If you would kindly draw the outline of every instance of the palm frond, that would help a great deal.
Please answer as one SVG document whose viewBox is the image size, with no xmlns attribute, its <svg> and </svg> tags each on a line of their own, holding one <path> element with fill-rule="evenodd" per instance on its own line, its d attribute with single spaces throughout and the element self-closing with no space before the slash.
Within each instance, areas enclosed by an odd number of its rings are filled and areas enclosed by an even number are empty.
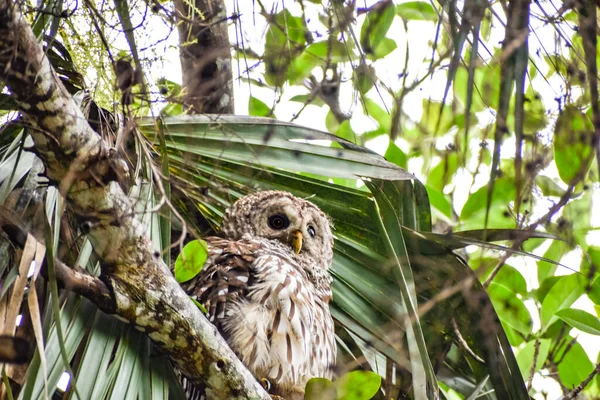
<svg viewBox="0 0 600 400">
<path fill-rule="evenodd" d="M 177 191 L 197 207 L 197 211 L 216 229 L 226 207 L 238 198 L 253 190 L 268 189 L 286 190 L 310 198 L 330 216 L 335 227 L 336 244 L 333 269 L 334 281 L 334 299 L 332 310 L 339 326 L 386 358 L 394 361 L 397 376 L 413 371 L 413 384 L 398 390 L 407 392 L 413 390 L 416 398 L 436 397 L 437 387 L 434 364 L 443 362 L 449 349 L 459 340 L 451 329 L 450 315 L 461 314 L 467 320 L 480 318 L 479 312 L 491 313 L 495 341 L 477 349 L 481 357 L 496 368 L 483 367 L 458 370 L 462 377 L 475 385 L 491 375 L 489 386 L 497 391 L 497 398 L 526 399 L 527 395 L 513 355 L 487 295 L 468 266 L 449 249 L 422 236 L 416 230 L 428 231 L 431 227 L 429 205 L 424 187 L 410 174 L 370 151 L 332 135 L 269 119 L 220 116 L 169 118 L 159 121 L 169 161 L 173 192 Z M 461 288 L 466 279 L 471 289 L 489 307 L 483 311 L 469 305 L 462 290 L 435 305 L 434 323 L 419 316 L 419 305 L 432 300 L 449 284 Z M 487 328 L 462 321 L 459 328 L 470 343 L 485 337 Z M 369 191 L 332 184 L 328 181 L 332 176 L 364 181 Z M 142 131 L 151 141 L 157 140 L 155 120 L 143 119 L 139 124 Z M 353 348 L 353 358 L 370 359 L 355 343 L 347 343 L 347 349 Z M 424 280 L 430 287 L 419 287 Z"/>
</svg>

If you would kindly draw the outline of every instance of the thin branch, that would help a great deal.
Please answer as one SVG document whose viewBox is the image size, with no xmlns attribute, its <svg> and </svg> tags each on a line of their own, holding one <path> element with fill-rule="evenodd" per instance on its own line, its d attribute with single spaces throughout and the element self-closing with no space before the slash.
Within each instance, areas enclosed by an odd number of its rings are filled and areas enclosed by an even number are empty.
<svg viewBox="0 0 600 400">
<path fill-rule="evenodd" d="M 562 400 L 568 400 L 577 398 L 578 396 L 583 390 L 600 371 L 600 363 L 598 363 L 593 370 L 584 381 L 571 391 L 564 396 Z"/>
<path fill-rule="evenodd" d="M 463 337 L 459 329 L 455 318 L 451 319 L 452 328 L 456 336 L 459 345 L 464 351 L 470 355 L 477 361 L 483 364 L 486 362 L 471 349 L 466 341 Z"/>
<path fill-rule="evenodd" d="M 549 221 L 562 207 L 566 205 L 571 198 L 576 184 L 581 180 L 583 175 L 581 170 L 556 204 L 551 207 L 546 214 L 541 217 L 536 221 L 529 225 L 526 231 L 534 231 L 539 225 Z M 512 245 L 509 251 L 505 252 L 501 259 L 492 271 L 484 283 L 484 287 L 487 288 L 496 276 L 502 267 L 512 255 L 514 250 L 516 250 L 528 239 L 527 235 L 523 235 L 522 237 L 516 240 Z"/>
<path fill-rule="evenodd" d="M 536 367 L 537 365 L 537 361 L 539 356 L 540 342 L 541 344 L 539 337 L 535 339 L 534 348 L 534 353 L 532 366 L 530 370 L 528 379 L 526 383 L 527 392 L 531 389 L 533 378 L 537 369 Z"/>
</svg>

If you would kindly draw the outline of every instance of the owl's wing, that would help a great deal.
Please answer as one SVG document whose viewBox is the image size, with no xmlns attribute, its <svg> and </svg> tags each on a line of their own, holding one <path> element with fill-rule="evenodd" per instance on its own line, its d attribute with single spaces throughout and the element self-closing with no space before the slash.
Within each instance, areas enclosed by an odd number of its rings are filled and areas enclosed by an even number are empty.
<svg viewBox="0 0 600 400">
<path fill-rule="evenodd" d="M 222 330 L 222 322 L 225 318 L 228 309 L 235 300 L 246 295 L 248 291 L 248 285 L 250 278 L 250 267 L 254 261 L 255 244 L 246 242 L 232 241 L 216 237 L 204 238 L 208 246 L 209 254 L 202 271 L 195 278 L 181 284 L 186 293 L 205 307 L 207 311 L 209 320 L 220 330 Z M 203 386 L 190 383 L 183 375 L 179 374 L 179 378 L 187 400 L 202 400 L 206 399 Z"/>
<path fill-rule="evenodd" d="M 228 307 L 241 297 L 245 297 L 252 279 L 251 272 L 251 267 L 255 259 L 255 253 L 259 245 L 255 242 L 243 241 L 232 241 L 216 237 L 208 237 L 204 239 L 208 244 L 209 254 L 203 270 L 193 279 L 182 284 L 183 289 L 193 298 L 205 306 L 209 320 L 220 329 L 220 323 L 226 315 Z"/>
</svg>

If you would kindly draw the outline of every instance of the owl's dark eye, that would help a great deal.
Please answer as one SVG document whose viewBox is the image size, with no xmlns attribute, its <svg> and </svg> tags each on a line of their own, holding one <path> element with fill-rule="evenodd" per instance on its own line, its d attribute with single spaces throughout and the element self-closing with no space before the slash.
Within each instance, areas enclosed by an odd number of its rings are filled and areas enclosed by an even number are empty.
<svg viewBox="0 0 600 400">
<path fill-rule="evenodd" d="M 290 224 L 290 222 L 287 216 L 283 214 L 276 214 L 269 217 L 268 220 L 269 227 L 275 230 L 281 230 L 287 228 Z"/>
<path fill-rule="evenodd" d="M 313 238 L 316 236 L 316 231 L 314 227 L 309 225 L 307 228 L 307 231 L 309 235 Z"/>
</svg>

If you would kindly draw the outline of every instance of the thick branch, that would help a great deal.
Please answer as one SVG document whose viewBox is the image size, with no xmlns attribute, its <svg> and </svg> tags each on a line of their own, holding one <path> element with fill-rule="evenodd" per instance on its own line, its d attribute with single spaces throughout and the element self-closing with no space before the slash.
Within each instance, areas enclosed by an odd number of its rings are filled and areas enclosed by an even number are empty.
<svg viewBox="0 0 600 400">
<path fill-rule="evenodd" d="M 110 292 L 115 305 L 115 314 L 139 327 L 162 349 L 191 381 L 205 384 L 208 398 L 268 398 L 267 394 L 237 358 L 217 332 L 179 286 L 160 257 L 155 256 L 144 228 L 135 218 L 132 204 L 115 180 L 126 171 L 115 154 L 88 125 L 80 110 L 60 82 L 27 23 L 12 0 L 0 0 L 0 77 L 6 84 L 31 130 L 37 152 L 44 163 L 48 177 L 58 182 L 70 205 L 80 218 L 91 222 L 90 239 L 102 261 L 102 278 Z"/>
<path fill-rule="evenodd" d="M 71 268 L 59 260 L 55 258 L 54 263 L 56 271 L 56 278 L 60 287 L 78 294 L 89 299 L 105 312 L 113 312 L 114 305 L 112 302 L 113 297 L 109 288 L 98 278 L 91 275 L 84 271 L 78 271 L 77 269 Z M 47 268 L 47 261 L 42 267 L 41 273 L 44 278 L 48 279 Z"/>
</svg>

